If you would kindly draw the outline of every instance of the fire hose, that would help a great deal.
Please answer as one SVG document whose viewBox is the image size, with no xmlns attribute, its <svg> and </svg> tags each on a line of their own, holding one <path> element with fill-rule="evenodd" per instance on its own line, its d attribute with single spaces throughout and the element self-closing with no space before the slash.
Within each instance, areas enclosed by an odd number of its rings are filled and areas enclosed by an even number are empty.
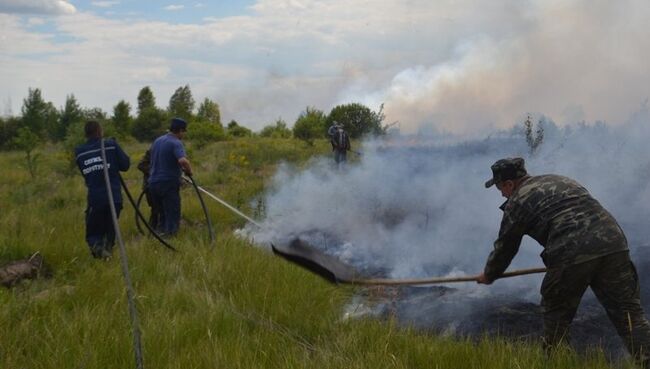
<svg viewBox="0 0 650 369">
<path fill-rule="evenodd" d="M 190 181 L 194 189 L 201 204 L 206 220 L 208 228 L 210 239 L 212 244 L 214 244 L 215 238 L 214 232 L 209 215 L 207 209 L 200 192 L 199 193 L 199 188 L 195 181 L 191 175 L 188 175 Z"/>
<path fill-rule="evenodd" d="M 251 218 L 247 216 L 243 213 L 223 200 L 214 195 L 203 188 L 201 186 L 195 185 L 196 190 L 204 193 L 230 210 L 241 217 L 259 228 L 262 228 L 262 226 Z M 184 177 L 181 177 L 187 182 L 191 181 Z"/>
<path fill-rule="evenodd" d="M 136 224 L 140 232 L 144 235 L 144 231 L 140 228 L 140 220 L 142 221 L 149 232 L 163 245 L 169 249 L 173 251 L 179 251 L 166 241 L 154 230 L 152 228 L 146 220 L 140 211 L 139 206 L 142 198 L 145 193 L 143 191 L 138 200 L 137 203 L 134 201 L 126 184 L 121 175 L 118 174 L 121 184 L 129 201 L 134 208 L 136 216 Z"/>
<path fill-rule="evenodd" d="M 175 251 L 178 251 L 158 235 L 151 227 L 140 211 L 140 205 L 146 194 L 146 189 L 143 190 L 136 201 L 134 201 L 121 177 L 120 179 L 127 195 L 136 212 L 136 226 L 139 232 L 144 235 L 145 233 L 141 226 L 142 222 L 152 235 L 167 247 Z M 182 178 L 193 185 L 202 207 L 208 228 L 209 235 L 211 243 L 214 243 L 215 239 L 214 230 L 206 207 L 202 197 L 199 191 L 200 187 L 195 182 L 191 175 L 189 180 L 183 176 Z"/>
<path fill-rule="evenodd" d="M 104 139 L 100 138 L 100 144 L 105 184 L 107 191 L 110 209 L 115 233 L 119 246 L 122 273 L 123 275 L 126 288 L 128 305 L 133 335 L 133 341 L 136 369 L 144 369 L 141 342 L 141 334 L 137 310 L 135 303 L 135 294 L 129 271 L 126 251 L 120 230 L 119 225 L 116 208 L 114 203 L 112 191 L 110 183 Z"/>
</svg>

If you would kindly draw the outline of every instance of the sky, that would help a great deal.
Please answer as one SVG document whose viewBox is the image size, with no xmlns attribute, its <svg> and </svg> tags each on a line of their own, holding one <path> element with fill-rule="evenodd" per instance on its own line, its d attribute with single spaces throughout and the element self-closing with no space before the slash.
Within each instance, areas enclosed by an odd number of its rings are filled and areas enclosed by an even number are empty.
<svg viewBox="0 0 650 369">
<path fill-rule="evenodd" d="M 650 95 L 650 24 L 650 3 L 646 0 L 596 1 L 578 0 L 503 0 L 493 1 L 449 0 L 344 0 L 148 1 L 122 0 L 88 1 L 43 0 L 0 0 L 0 112 L 17 115 L 29 88 L 41 88 L 44 98 L 59 108 L 72 93 L 83 107 L 99 107 L 110 113 L 121 98 L 134 105 L 140 88 L 150 85 L 160 107 L 165 108 L 175 88 L 189 84 L 197 102 L 207 97 L 220 104 L 224 122 L 233 119 L 255 131 L 282 118 L 290 125 L 308 105 L 327 112 L 338 104 L 360 102 L 375 110 L 383 103 L 387 123 L 395 123 L 404 132 L 414 132 L 425 125 L 456 134 L 510 127 L 530 113 L 546 115 L 560 125 L 582 121 L 622 124 L 646 104 Z"/>
</svg>

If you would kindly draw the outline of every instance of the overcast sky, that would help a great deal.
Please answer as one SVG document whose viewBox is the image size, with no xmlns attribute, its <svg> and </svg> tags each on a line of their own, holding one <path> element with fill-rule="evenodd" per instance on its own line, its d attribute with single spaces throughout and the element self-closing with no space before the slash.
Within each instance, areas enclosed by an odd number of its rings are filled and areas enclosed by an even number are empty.
<svg viewBox="0 0 650 369">
<path fill-rule="evenodd" d="M 402 131 L 412 131 L 422 124 L 432 124 L 440 129 L 459 133 L 498 127 L 510 127 L 528 112 L 546 114 L 558 123 L 603 120 L 613 124 L 624 122 L 650 98 L 650 1 L 646 0 L 527 0 L 470 1 L 466 0 L 339 0 L 321 1 L 307 0 L 137 1 L 0 0 L 0 100 L 6 113 L 10 100 L 13 114 L 18 114 L 29 87 L 41 88 L 45 98 L 59 107 L 72 92 L 84 107 L 100 107 L 109 112 L 121 98 L 134 104 L 140 88 L 151 85 L 159 106 L 165 108 L 174 89 L 189 83 L 196 101 L 208 97 L 221 104 L 223 121 L 234 120 L 256 130 L 280 117 L 292 125 L 299 113 L 309 105 L 327 111 L 339 103 L 360 102 L 374 109 L 384 102 L 388 122 L 399 121 Z"/>
</svg>

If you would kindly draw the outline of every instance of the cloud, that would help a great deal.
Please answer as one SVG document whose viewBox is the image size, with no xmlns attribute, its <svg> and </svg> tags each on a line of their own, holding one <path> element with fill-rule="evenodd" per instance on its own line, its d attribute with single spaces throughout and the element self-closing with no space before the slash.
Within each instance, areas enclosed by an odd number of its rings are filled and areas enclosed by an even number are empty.
<svg viewBox="0 0 650 369">
<path fill-rule="evenodd" d="M 27 23 L 31 26 L 35 26 L 42 25 L 46 23 L 46 21 L 44 18 L 36 17 L 30 17 L 27 21 Z"/>
<path fill-rule="evenodd" d="M 61 0 L 0 0 L 0 13 L 14 14 L 36 14 L 53 15 L 72 14 L 76 12 L 76 9 L 70 2 Z"/>
<path fill-rule="evenodd" d="M 650 85 L 638 82 L 650 80 L 650 45 L 645 41 L 650 5 L 646 0 L 626 0 L 615 6 L 605 2 L 596 4 L 581 0 L 562 2 L 506 0 L 478 6 L 472 1 L 447 2 L 378 0 L 371 6 L 363 1 L 260 0 L 247 9 L 244 15 L 223 17 L 203 11 L 194 23 L 171 23 L 137 18 L 115 19 L 85 13 L 55 19 L 51 32 L 27 28 L 19 19 L 0 23 L 3 56 L 0 60 L 1 70 L 11 70 L 28 55 L 37 55 L 54 49 L 65 55 L 27 62 L 20 73 L 2 73 L 3 86 L 0 95 L 12 95 L 17 103 L 37 74 L 39 86 L 60 105 L 70 92 L 108 110 L 118 99 L 134 97 L 141 86 L 150 85 L 163 103 L 177 87 L 190 83 L 196 98 L 209 97 L 221 103 L 223 119 L 235 119 L 256 130 L 279 116 L 291 123 L 307 105 L 327 111 L 339 103 L 361 102 L 376 110 L 384 102 L 387 122 L 399 121 L 403 131 L 416 131 L 420 125 L 434 125 L 441 130 L 467 132 L 492 127 L 508 127 L 528 112 L 543 112 L 561 124 L 579 119 L 621 122 L 650 94 Z M 89 68 L 84 62 L 94 66 L 94 74 L 107 77 L 90 89 L 85 72 Z M 63 87 L 56 81 L 57 72 L 67 77 Z M 68 38 L 77 41 L 63 45 L 56 40 Z M 38 66 L 47 70 L 25 70 L 26 65 Z M 227 75 L 230 70 L 238 70 L 237 79 Z M 154 72 L 146 72 L 148 63 Z"/>
<path fill-rule="evenodd" d="M 566 2 L 532 2 L 533 6 L 519 14 L 526 22 L 514 33 L 499 38 L 489 34 L 460 43 L 460 47 L 445 60 L 435 64 L 412 66 L 397 72 L 385 86 L 366 96 L 367 101 L 385 102 L 387 118 L 399 120 L 411 131 L 423 123 L 431 122 L 456 132 L 469 132 L 480 122 L 506 127 L 527 112 L 543 112 L 563 124 L 574 122 L 578 119 L 599 120 L 621 123 L 650 95 L 650 87 L 638 81 L 650 80 L 650 70 L 644 63 L 650 56 L 650 46 L 643 40 L 646 27 L 642 19 L 650 15 L 650 7 L 646 1 L 625 1 L 625 7 L 603 2 L 594 7 L 583 1 Z"/>
<path fill-rule="evenodd" d="M 175 11 L 184 9 L 185 6 L 183 5 L 167 5 L 169 6 L 165 6 L 164 9 L 170 11 Z"/>
<path fill-rule="evenodd" d="M 107 8 L 111 7 L 120 3 L 120 1 L 93 1 L 91 4 L 94 6 L 103 8 Z"/>
</svg>

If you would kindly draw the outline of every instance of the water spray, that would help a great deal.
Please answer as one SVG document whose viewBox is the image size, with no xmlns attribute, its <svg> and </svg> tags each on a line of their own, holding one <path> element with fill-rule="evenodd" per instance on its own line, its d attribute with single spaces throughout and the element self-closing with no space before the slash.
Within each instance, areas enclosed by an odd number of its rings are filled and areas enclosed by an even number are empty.
<svg viewBox="0 0 650 369">
<path fill-rule="evenodd" d="M 202 186 L 195 185 L 195 189 L 204 193 L 230 210 L 241 217 L 259 228 L 263 228 L 262 226 L 251 218 L 247 216 L 243 213 L 223 200 L 201 187 Z M 192 183 L 189 178 L 181 177 L 186 181 Z"/>
</svg>

